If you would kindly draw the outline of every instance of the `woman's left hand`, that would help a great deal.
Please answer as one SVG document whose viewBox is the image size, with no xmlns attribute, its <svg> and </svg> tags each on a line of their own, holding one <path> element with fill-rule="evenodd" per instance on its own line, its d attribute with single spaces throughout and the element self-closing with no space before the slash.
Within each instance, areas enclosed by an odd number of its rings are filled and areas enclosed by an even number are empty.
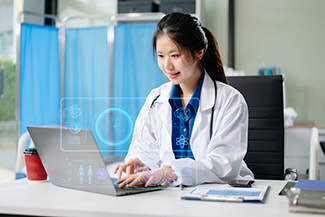
<svg viewBox="0 0 325 217">
<path fill-rule="evenodd" d="M 169 182 L 177 179 L 177 178 L 176 174 L 175 176 L 171 168 L 159 168 L 161 169 L 154 170 L 152 171 L 148 169 L 146 169 L 141 172 L 133 174 L 128 175 L 117 181 L 116 184 L 120 184 L 119 186 L 120 188 L 124 188 L 125 186 L 132 187 L 142 187 L 159 186 Z"/>
</svg>

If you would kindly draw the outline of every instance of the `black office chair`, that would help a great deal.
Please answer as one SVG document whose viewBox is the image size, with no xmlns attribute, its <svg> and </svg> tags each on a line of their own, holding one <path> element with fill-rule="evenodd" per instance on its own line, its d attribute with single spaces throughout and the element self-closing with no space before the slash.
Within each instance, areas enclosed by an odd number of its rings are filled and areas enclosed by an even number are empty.
<svg viewBox="0 0 325 217">
<path fill-rule="evenodd" d="M 325 154 L 325 141 L 321 141 L 320 144 L 321 147 L 324 154 Z"/>
<path fill-rule="evenodd" d="M 246 153 L 245 161 L 254 174 L 256 179 L 271 179 L 284 180 L 284 124 L 283 91 L 283 78 L 280 74 L 274 76 L 250 76 L 228 77 L 229 84 L 237 89 L 244 97 L 247 103 L 249 112 L 248 146 L 247 155 Z"/>
</svg>

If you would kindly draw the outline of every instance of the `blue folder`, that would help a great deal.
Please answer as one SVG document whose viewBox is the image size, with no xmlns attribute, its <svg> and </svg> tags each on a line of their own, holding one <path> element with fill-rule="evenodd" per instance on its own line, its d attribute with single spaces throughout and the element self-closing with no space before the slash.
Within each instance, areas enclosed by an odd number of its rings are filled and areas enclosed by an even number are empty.
<svg viewBox="0 0 325 217">
<path fill-rule="evenodd" d="M 302 179 L 297 182 L 297 184 L 293 187 L 298 188 L 304 189 L 317 190 L 325 190 L 325 181 L 323 180 L 310 180 Z"/>
</svg>

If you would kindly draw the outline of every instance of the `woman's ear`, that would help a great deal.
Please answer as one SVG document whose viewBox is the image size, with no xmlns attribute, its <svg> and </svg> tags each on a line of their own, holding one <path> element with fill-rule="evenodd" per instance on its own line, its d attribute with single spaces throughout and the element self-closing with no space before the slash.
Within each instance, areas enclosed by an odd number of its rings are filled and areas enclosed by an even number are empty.
<svg viewBox="0 0 325 217">
<path fill-rule="evenodd" d="M 204 54 L 204 49 L 201 49 L 201 50 L 197 52 L 197 60 L 201 60 Z"/>
</svg>

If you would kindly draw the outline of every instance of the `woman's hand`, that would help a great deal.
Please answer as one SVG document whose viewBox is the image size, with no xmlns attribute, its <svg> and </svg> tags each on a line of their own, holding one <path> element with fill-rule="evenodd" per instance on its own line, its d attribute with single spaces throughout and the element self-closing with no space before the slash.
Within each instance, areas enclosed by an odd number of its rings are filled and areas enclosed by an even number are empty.
<svg viewBox="0 0 325 217">
<path fill-rule="evenodd" d="M 171 168 L 162 168 L 155 170 L 151 171 L 148 167 L 145 167 L 141 172 L 133 174 L 129 174 L 124 177 L 116 182 L 116 184 L 120 184 L 120 188 L 124 188 L 125 186 L 132 187 L 147 187 L 154 186 L 167 185 L 177 180 L 177 177 L 174 172 Z"/>
<path fill-rule="evenodd" d="M 123 172 L 124 172 L 128 175 L 135 174 L 142 171 L 145 167 L 146 169 L 146 165 L 139 160 L 138 158 L 133 158 L 135 159 L 131 159 L 126 163 L 122 165 L 118 165 L 115 167 L 114 174 L 118 173 L 118 178 L 120 181 Z"/>
</svg>

